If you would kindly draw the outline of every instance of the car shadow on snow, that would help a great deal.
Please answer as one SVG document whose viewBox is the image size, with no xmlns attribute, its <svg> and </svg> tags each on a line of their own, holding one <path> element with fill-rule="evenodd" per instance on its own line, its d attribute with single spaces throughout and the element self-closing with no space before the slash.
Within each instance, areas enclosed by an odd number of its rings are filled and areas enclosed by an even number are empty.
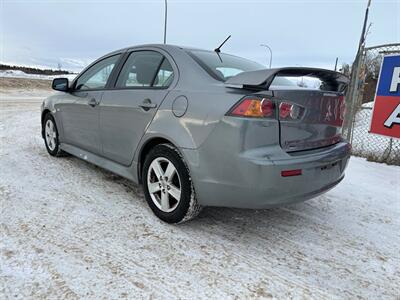
<svg viewBox="0 0 400 300">
<path fill-rule="evenodd" d="M 277 228 L 286 230 L 300 227 L 314 226 L 320 219 L 314 217 L 312 213 L 316 210 L 316 206 L 311 206 L 307 203 L 299 203 L 297 204 L 275 208 L 255 210 L 249 209 L 228 208 L 220 207 L 205 207 L 200 214 L 199 217 L 188 224 L 193 223 L 193 226 L 197 226 L 197 222 L 200 226 L 211 225 L 222 225 L 225 227 L 242 227 L 255 230 L 262 228 L 267 229 Z"/>
<path fill-rule="evenodd" d="M 186 229 L 201 230 L 205 227 L 223 227 L 224 231 L 229 230 L 233 234 L 238 230 L 242 232 L 272 231 L 285 232 L 296 230 L 297 227 L 303 230 L 314 227 L 321 222 L 321 214 L 325 214 L 327 203 L 326 199 L 320 199 L 325 197 L 321 196 L 307 202 L 290 205 L 283 207 L 258 210 L 217 207 L 204 207 L 199 216 L 193 220 L 178 226 Z M 56 158 L 55 160 L 63 159 L 62 166 L 68 165 L 66 169 L 72 170 L 75 173 L 77 169 L 81 172 L 89 172 L 92 178 L 97 182 L 104 180 L 104 184 L 112 184 L 117 190 L 122 189 L 126 193 L 131 195 L 133 205 L 137 204 L 147 207 L 142 190 L 142 186 L 134 183 L 120 176 L 78 158 L 67 156 L 68 157 Z M 149 207 L 147 213 L 152 214 Z M 108 193 L 104 196 L 109 198 Z M 160 224 L 164 224 L 160 220 Z"/>
</svg>

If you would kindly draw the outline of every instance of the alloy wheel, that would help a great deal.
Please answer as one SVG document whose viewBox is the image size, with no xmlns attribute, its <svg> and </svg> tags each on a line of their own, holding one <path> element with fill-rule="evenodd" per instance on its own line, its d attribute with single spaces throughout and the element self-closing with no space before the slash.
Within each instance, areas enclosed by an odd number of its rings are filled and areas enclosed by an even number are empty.
<svg viewBox="0 0 400 300">
<path fill-rule="evenodd" d="M 162 157 L 158 157 L 152 161 L 149 167 L 147 175 L 147 184 L 149 193 L 151 198 L 153 202 L 161 211 L 166 212 L 170 212 L 174 210 L 178 205 L 181 199 L 181 195 L 182 191 L 180 178 L 176 168 L 172 162 L 166 158 Z"/>
<path fill-rule="evenodd" d="M 45 137 L 48 148 L 53 152 L 56 147 L 57 139 L 57 135 L 54 123 L 53 122 L 51 119 L 48 119 L 45 125 Z"/>
</svg>

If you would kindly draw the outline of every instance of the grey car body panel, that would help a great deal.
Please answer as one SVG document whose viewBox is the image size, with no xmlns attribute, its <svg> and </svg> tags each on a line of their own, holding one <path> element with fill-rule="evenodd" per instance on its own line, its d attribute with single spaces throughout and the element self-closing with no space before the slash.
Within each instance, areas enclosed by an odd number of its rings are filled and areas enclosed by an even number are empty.
<svg viewBox="0 0 400 300">
<path fill-rule="evenodd" d="M 278 124 L 274 122 L 259 121 L 255 122 L 251 119 L 234 119 L 225 117 L 200 148 L 195 150 L 182 149 L 190 169 L 199 203 L 208 206 L 225 206 L 243 208 L 266 208 L 282 204 L 287 204 L 307 200 L 331 188 L 343 178 L 346 165 L 349 158 L 349 144 L 341 142 L 329 147 L 314 150 L 295 155 L 284 152 L 277 142 L 279 138 L 277 128 Z M 294 177 L 281 177 L 282 170 L 302 169 L 303 175 Z"/>
<path fill-rule="evenodd" d="M 101 153 L 101 144 L 99 130 L 99 106 L 91 107 L 88 103 L 93 100 L 100 103 L 103 91 L 81 91 L 65 95 L 64 98 L 55 105 L 56 110 L 59 112 L 59 116 L 63 127 L 63 140 L 67 143 L 73 144 L 81 148 L 94 153 L 99 154 Z"/>
<path fill-rule="evenodd" d="M 84 150 L 81 148 L 65 143 L 60 144 L 61 149 L 81 159 L 91 163 L 108 170 L 121 176 L 132 181 L 136 182 L 138 181 L 137 174 L 137 166 L 134 164 L 128 167 L 126 167 L 113 161 L 100 156 L 88 151 Z"/>
<path fill-rule="evenodd" d="M 174 144 L 182 154 L 191 174 L 199 203 L 203 205 L 260 208 L 304 200 L 319 194 L 337 184 L 343 177 L 349 154 L 348 144 L 344 142 L 328 147 L 289 154 L 280 147 L 280 122 L 275 119 L 271 120 L 229 117 L 224 115 L 244 96 L 255 92 L 247 89 L 231 89 L 228 84 L 257 85 L 263 84 L 268 76 L 274 76 L 281 71 L 246 72 L 233 77 L 225 83 L 213 78 L 179 46 L 157 44 L 126 48 L 103 56 L 91 65 L 111 55 L 138 50 L 151 50 L 159 52 L 168 58 L 174 70 L 174 80 L 167 89 L 117 89 L 108 85 L 102 91 L 88 91 L 86 95 L 74 95 L 74 93 L 56 93 L 45 100 L 41 111 L 48 110 L 54 115 L 58 129 L 61 149 L 87 161 L 109 170 L 135 182 L 140 182 L 140 161 L 142 150 L 148 143 L 157 138 L 162 138 Z M 284 178 L 280 176 L 281 170 L 303 168 L 303 176 Z M 188 99 L 183 113 L 174 114 L 173 108 L 176 99 Z M 145 99 L 151 99 L 158 107 L 145 111 L 137 105 Z M 80 103 L 83 112 L 75 112 L 74 116 L 64 114 L 64 110 L 77 111 L 68 107 Z M 99 105 L 92 107 L 87 106 L 87 102 L 92 95 L 98 99 Z M 266 91 L 265 88 L 257 94 L 269 96 L 273 96 L 278 91 Z M 97 135 L 89 133 L 98 125 Z M 73 128 L 76 132 L 72 133 L 68 132 Z M 79 140 L 89 138 L 85 141 Z"/>
<path fill-rule="evenodd" d="M 298 151 L 321 147 L 330 145 L 340 140 L 341 130 L 337 123 L 339 120 L 341 102 L 340 98 L 343 94 L 336 92 L 325 92 L 318 90 L 296 89 L 298 90 L 273 90 L 274 97 L 276 98 L 278 103 L 282 101 L 295 104 L 305 109 L 304 115 L 298 120 L 280 120 L 280 145 L 286 151 Z"/>
<path fill-rule="evenodd" d="M 167 45 L 168 52 L 172 56 L 179 71 L 179 80 L 176 85 L 168 94 L 157 111 L 153 119 L 142 138 L 134 157 L 134 162 L 138 162 L 140 154 L 140 149 L 149 141 L 154 138 L 159 137 L 169 140 L 176 146 L 180 148 L 196 149 L 200 146 L 222 117 L 230 108 L 236 102 L 249 92 L 238 90 L 227 89 L 223 83 L 214 79 L 202 68 L 181 48 Z M 173 104 L 176 99 L 183 96 L 188 99 L 188 102 L 185 114 L 179 117 L 175 116 L 172 110 Z"/>
<path fill-rule="evenodd" d="M 101 136 L 103 156 L 115 161 L 123 165 L 127 166 L 131 164 L 134 153 L 146 129 L 153 118 L 156 110 L 152 109 L 145 110 L 139 106 L 147 99 L 152 104 L 158 107 L 168 92 L 167 90 L 134 90 L 127 89 L 123 90 L 115 91 L 112 90 L 104 92 L 99 108 L 100 112 L 99 131 Z"/>
</svg>

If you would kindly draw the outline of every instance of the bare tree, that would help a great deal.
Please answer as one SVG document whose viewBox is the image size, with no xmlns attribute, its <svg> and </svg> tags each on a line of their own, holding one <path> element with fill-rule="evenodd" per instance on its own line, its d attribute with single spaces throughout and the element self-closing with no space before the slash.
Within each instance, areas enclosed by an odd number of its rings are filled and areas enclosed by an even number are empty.
<svg viewBox="0 0 400 300">
<path fill-rule="evenodd" d="M 382 56 L 383 55 L 374 53 L 368 52 L 364 60 L 365 72 L 365 76 L 366 80 L 369 79 L 377 79 L 379 75 L 381 63 L 382 63 Z"/>
<path fill-rule="evenodd" d="M 381 53 L 373 52 L 368 51 L 364 57 L 362 66 L 360 74 L 360 79 L 362 83 L 362 89 L 360 92 L 361 99 L 363 103 L 369 102 L 374 100 L 375 93 L 381 65 L 383 57 Z"/>
<path fill-rule="evenodd" d="M 342 63 L 342 65 L 340 69 L 338 70 L 342 73 L 347 76 L 350 76 L 351 71 L 350 66 L 350 65 L 346 63 Z"/>
</svg>

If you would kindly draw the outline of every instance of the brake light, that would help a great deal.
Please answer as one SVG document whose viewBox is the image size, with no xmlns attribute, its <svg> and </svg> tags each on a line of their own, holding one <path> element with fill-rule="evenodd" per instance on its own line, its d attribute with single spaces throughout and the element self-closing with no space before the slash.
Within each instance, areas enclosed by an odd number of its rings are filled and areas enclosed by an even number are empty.
<svg viewBox="0 0 400 300">
<path fill-rule="evenodd" d="M 291 112 L 293 108 L 293 105 L 288 103 L 282 102 L 279 107 L 279 115 L 280 119 L 287 119 L 290 115 Z"/>
<path fill-rule="evenodd" d="M 266 117 L 270 117 L 274 115 L 274 110 L 275 106 L 273 101 L 269 99 L 263 98 L 261 102 L 261 111 L 262 111 L 264 116 Z"/>
<path fill-rule="evenodd" d="M 235 105 L 227 115 L 234 116 L 244 117 L 263 118 L 274 118 L 276 115 L 276 106 L 274 101 L 268 98 L 263 98 L 255 96 L 245 96 L 239 103 Z M 279 112 L 278 110 L 280 120 L 288 121 L 301 119 L 304 114 L 305 110 L 302 106 L 286 102 L 281 102 L 279 105 Z"/>
<path fill-rule="evenodd" d="M 227 115 L 235 116 L 248 117 L 263 118 L 274 117 L 275 107 L 274 102 L 270 99 L 266 98 L 246 97 L 240 101 Z"/>
<path fill-rule="evenodd" d="M 339 111 L 340 109 L 339 117 L 341 121 L 345 121 L 344 120 L 346 113 L 346 107 L 345 98 L 344 96 L 340 96 L 339 99 Z M 342 125 L 342 124 L 343 123 L 339 124 Z"/>
<path fill-rule="evenodd" d="M 281 102 L 279 106 L 279 119 L 282 120 L 296 120 L 301 118 L 304 113 L 305 109 L 303 107 L 293 104 L 285 102 Z"/>
</svg>

